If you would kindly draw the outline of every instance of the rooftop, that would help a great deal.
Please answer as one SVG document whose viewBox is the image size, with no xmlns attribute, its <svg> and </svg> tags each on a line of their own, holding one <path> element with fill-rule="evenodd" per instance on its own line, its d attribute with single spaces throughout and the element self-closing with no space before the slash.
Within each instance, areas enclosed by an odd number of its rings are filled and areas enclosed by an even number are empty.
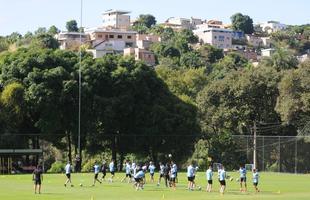
<svg viewBox="0 0 310 200">
<path fill-rule="evenodd" d="M 122 14 L 120 15 L 125 14 L 129 14 L 130 12 L 131 11 L 119 10 L 111 9 L 109 10 L 105 10 L 107 11 L 103 12 L 104 15 L 109 14 Z"/>
</svg>

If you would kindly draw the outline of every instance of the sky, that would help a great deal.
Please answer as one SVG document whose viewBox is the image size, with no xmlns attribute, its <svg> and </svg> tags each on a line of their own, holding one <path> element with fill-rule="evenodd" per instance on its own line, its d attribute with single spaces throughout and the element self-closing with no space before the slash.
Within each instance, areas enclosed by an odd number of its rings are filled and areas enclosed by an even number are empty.
<svg viewBox="0 0 310 200">
<path fill-rule="evenodd" d="M 188 18 L 193 17 L 205 19 L 217 19 L 230 24 L 230 16 L 238 12 L 248 15 L 253 19 L 255 23 L 273 20 L 279 21 L 286 24 L 292 24 L 296 25 L 310 23 L 310 0 L 83 0 L 83 27 L 93 27 L 100 26 L 102 21 L 101 16 L 102 12 L 109 9 L 118 9 L 131 11 L 131 18 L 134 19 L 140 14 L 151 14 L 155 16 L 158 22 L 163 22 L 170 17 L 184 17 Z M 72 19 L 76 19 L 79 24 L 80 18 L 80 0 L 0 0 L 0 35 L 2 36 L 11 34 L 13 32 L 18 32 L 23 34 L 29 31 L 33 32 L 39 27 L 49 27 L 53 25 L 64 31 L 66 22 Z"/>
</svg>

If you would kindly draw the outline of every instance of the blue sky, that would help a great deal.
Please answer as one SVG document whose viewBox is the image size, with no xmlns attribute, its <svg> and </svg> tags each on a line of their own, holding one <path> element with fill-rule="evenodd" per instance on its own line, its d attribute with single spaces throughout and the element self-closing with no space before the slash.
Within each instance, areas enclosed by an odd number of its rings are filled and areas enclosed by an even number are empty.
<svg viewBox="0 0 310 200">
<path fill-rule="evenodd" d="M 228 23 L 230 22 L 230 16 L 236 12 L 240 12 L 248 15 L 253 18 L 254 22 L 263 22 L 269 20 L 276 20 L 288 24 L 303 24 L 310 23 L 310 0 L 216 0 L 84 0 L 83 26 L 88 27 L 97 26 L 101 24 L 101 13 L 108 9 L 119 9 L 131 11 L 132 19 L 141 14 L 152 14 L 156 17 L 158 22 L 162 22 L 166 19 L 173 16 L 190 17 L 197 17 L 205 19 L 218 19 Z M 48 27 L 55 24 L 60 29 L 64 30 L 66 21 L 73 19 L 79 21 L 80 11 L 80 0 L 0 0 L 0 35 L 6 35 L 16 31 L 23 34 L 28 31 L 33 31 L 40 27 Z"/>
</svg>

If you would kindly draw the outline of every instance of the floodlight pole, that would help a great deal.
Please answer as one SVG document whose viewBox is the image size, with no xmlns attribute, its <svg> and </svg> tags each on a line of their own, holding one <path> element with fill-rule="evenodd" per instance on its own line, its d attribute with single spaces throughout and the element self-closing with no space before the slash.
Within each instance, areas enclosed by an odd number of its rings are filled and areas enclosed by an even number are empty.
<svg viewBox="0 0 310 200">
<path fill-rule="evenodd" d="M 257 141 L 256 140 L 257 130 L 256 121 L 254 121 L 253 134 L 254 134 L 253 141 L 253 168 L 256 169 L 257 165 L 257 157 L 256 146 L 257 142 L 256 144 Z"/>
<path fill-rule="evenodd" d="M 79 86 L 78 99 L 78 154 L 82 153 L 81 152 L 81 67 L 82 55 L 81 51 L 82 39 L 82 26 L 83 8 L 83 0 L 81 0 L 80 3 L 80 31 L 79 29 L 80 35 L 80 39 L 79 56 L 79 73 L 78 82 Z M 81 157 L 83 155 L 79 155 L 81 159 Z"/>
</svg>

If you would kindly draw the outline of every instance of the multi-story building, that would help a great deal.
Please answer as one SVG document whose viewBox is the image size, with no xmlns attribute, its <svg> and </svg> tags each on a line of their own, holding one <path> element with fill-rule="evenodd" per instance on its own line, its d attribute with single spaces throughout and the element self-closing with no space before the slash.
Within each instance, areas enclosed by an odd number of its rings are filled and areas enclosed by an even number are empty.
<svg viewBox="0 0 310 200">
<path fill-rule="evenodd" d="M 103 13 L 103 27 L 117 29 L 128 29 L 130 26 L 130 15 L 125 15 L 130 13 L 129 11 L 115 10 L 108 10 Z"/>
<path fill-rule="evenodd" d="M 262 29 L 264 31 L 270 33 L 285 29 L 286 29 L 287 25 L 281 23 L 277 21 L 267 21 L 267 22 L 259 24 L 259 25 Z"/>
<path fill-rule="evenodd" d="M 144 49 L 136 48 L 128 48 L 124 49 L 124 56 L 134 56 L 135 60 L 140 60 L 144 61 L 147 65 L 154 66 L 156 63 L 155 56 L 153 52 Z"/>
<path fill-rule="evenodd" d="M 161 38 L 159 36 L 155 35 L 141 34 L 137 34 L 136 37 L 136 46 L 139 48 L 143 49 L 147 49 L 147 50 L 149 49 L 151 44 L 153 43 L 160 42 L 161 40 Z"/>
<path fill-rule="evenodd" d="M 200 28 L 196 30 L 194 30 L 194 34 L 198 36 L 199 39 L 202 43 L 209 44 L 218 48 L 225 49 L 231 49 L 232 47 L 232 30 L 228 29 L 212 28 Z"/>
<path fill-rule="evenodd" d="M 55 37 L 58 41 L 60 44 L 60 49 L 65 49 L 78 50 L 81 44 L 82 44 L 89 40 L 88 35 L 84 33 L 74 32 L 61 32 L 57 34 L 56 33 Z"/>
<path fill-rule="evenodd" d="M 190 19 L 186 18 L 174 17 L 170 17 L 172 18 L 167 19 L 165 23 L 164 24 L 165 27 L 170 27 L 174 29 L 175 30 L 188 29 L 192 29 L 190 30 L 196 29 L 196 26 L 201 24 L 204 22 L 200 19 L 191 17 Z"/>
</svg>

